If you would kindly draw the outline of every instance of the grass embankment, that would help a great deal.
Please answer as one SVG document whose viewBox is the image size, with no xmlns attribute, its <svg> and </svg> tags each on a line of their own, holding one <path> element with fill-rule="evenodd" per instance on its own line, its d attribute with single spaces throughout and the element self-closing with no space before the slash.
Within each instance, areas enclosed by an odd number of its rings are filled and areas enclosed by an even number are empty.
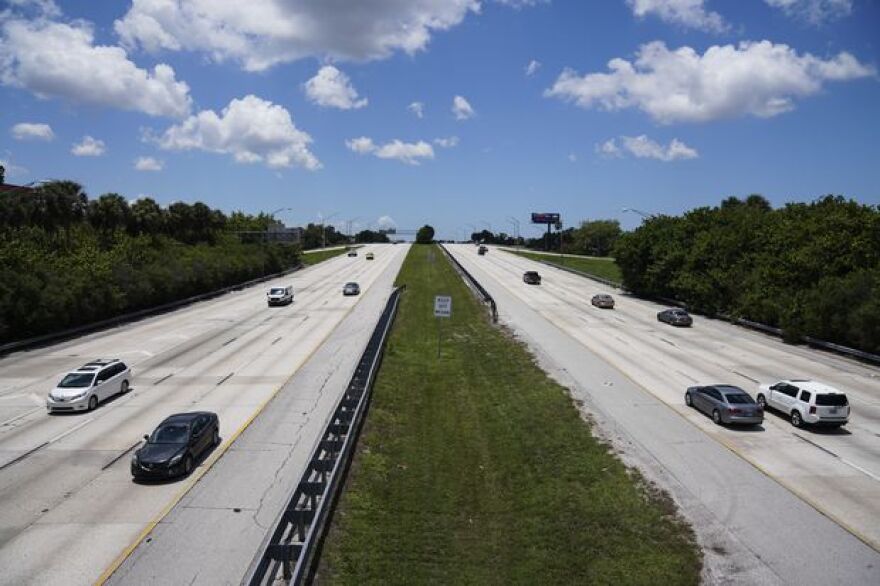
<svg viewBox="0 0 880 586">
<path fill-rule="evenodd" d="M 436 246 L 413 245 L 397 280 L 407 285 L 375 388 L 372 404 L 347 485 L 326 541 L 318 577 L 320 583 L 465 584 L 698 584 L 701 557 L 689 528 L 674 517 L 672 504 L 650 492 L 591 432 L 564 389 L 541 371 L 525 348 L 487 321 L 485 309 L 478 304 Z M 432 309 L 437 293 L 453 297 L 453 318 L 443 322 L 442 356 L 437 358 L 437 326 Z"/>
<path fill-rule="evenodd" d="M 348 248 L 336 248 L 338 249 L 324 250 L 320 250 L 313 252 L 305 251 L 300 257 L 301 261 L 304 266 L 310 266 L 321 262 L 348 252 Z"/>
<path fill-rule="evenodd" d="M 580 257 L 576 256 L 564 256 L 549 255 L 520 251 L 515 251 L 514 253 L 527 258 L 573 269 L 618 283 L 622 282 L 622 274 L 620 269 L 613 258 Z"/>
</svg>

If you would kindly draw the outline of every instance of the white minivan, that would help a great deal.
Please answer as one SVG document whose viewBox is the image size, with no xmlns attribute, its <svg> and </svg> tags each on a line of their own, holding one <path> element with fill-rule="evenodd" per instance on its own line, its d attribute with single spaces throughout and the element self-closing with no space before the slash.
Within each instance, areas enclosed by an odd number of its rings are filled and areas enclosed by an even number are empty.
<svg viewBox="0 0 880 586">
<path fill-rule="evenodd" d="M 118 359 L 98 359 L 90 362 L 77 369 L 66 374 L 50 393 L 47 398 L 47 408 L 48 412 L 79 411 L 90 411 L 95 409 L 99 403 L 114 395 L 127 393 L 130 389 L 131 371 L 129 367 Z"/>
<path fill-rule="evenodd" d="M 281 286 L 271 287 L 267 293 L 268 306 L 289 304 L 293 302 L 294 293 L 292 285 L 287 285 L 285 286 Z"/>
<path fill-rule="evenodd" d="M 850 413 L 850 407 L 846 395 L 833 387 L 816 381 L 799 379 L 790 379 L 771 384 L 760 385 L 756 400 L 758 404 L 765 408 L 770 407 L 790 416 L 792 425 L 799 428 L 804 424 L 811 424 L 838 427 L 847 424 Z"/>
</svg>

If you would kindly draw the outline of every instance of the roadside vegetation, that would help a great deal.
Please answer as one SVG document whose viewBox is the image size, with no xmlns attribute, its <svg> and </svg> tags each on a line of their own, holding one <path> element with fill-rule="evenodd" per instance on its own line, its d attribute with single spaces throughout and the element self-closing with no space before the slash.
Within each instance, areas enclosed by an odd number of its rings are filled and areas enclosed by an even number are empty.
<svg viewBox="0 0 880 586">
<path fill-rule="evenodd" d="M 673 505 L 648 487 L 590 434 L 590 425 L 581 418 L 566 390 L 541 371 L 525 348 L 489 322 L 485 313 L 436 246 L 413 246 L 397 279 L 407 286 L 376 383 L 372 403 L 351 471 L 323 550 L 317 582 L 332 584 L 613 584 L 698 584 L 702 559 L 689 527 L 676 517 Z M 442 354 L 437 358 L 437 322 L 432 313 L 433 299 L 438 293 L 453 296 L 453 318 L 442 322 Z"/>
<path fill-rule="evenodd" d="M 637 294 L 678 299 L 697 311 L 713 314 L 723 313 L 782 328 L 786 340 L 797 342 L 805 335 L 880 354 L 880 208 L 829 195 L 810 203 L 792 203 L 776 210 L 759 194 L 743 199 L 727 198 L 717 207 L 700 207 L 677 217 L 659 216 L 647 219 L 639 228 L 620 237 L 613 252 L 622 271 L 624 286 Z"/>
<path fill-rule="evenodd" d="M 329 250 L 317 250 L 302 254 L 300 258 L 303 265 L 310 266 L 340 255 L 347 253 L 350 247 L 345 247 L 343 248 L 337 248 Z"/>
<path fill-rule="evenodd" d="M 618 283 L 622 282 L 622 276 L 621 271 L 613 258 L 604 258 L 569 256 L 550 255 L 523 251 L 513 251 L 519 255 L 534 260 L 541 261 L 551 264 L 573 269 L 608 280 Z"/>
<path fill-rule="evenodd" d="M 178 202 L 163 208 L 148 197 L 130 203 L 121 195 L 108 193 L 90 201 L 79 185 L 68 180 L 43 184 L 40 188 L 8 191 L 0 198 L 0 343 L 58 331 L 199 294 L 290 268 L 299 263 L 299 247 L 274 243 L 242 242 L 236 231 L 264 231 L 269 215 L 252 216 L 237 212 L 228 217 L 202 203 L 189 204 Z"/>
</svg>

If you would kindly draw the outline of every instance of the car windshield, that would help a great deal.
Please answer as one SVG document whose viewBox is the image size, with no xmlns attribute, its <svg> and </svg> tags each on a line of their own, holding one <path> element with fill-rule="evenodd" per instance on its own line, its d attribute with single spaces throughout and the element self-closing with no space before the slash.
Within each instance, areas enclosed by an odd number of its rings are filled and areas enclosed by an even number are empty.
<svg viewBox="0 0 880 586">
<path fill-rule="evenodd" d="M 161 426 L 155 430 L 150 438 L 149 442 L 155 444 L 183 444 L 187 442 L 189 431 L 189 426 L 181 423 L 170 423 Z"/>
<path fill-rule="evenodd" d="M 687 312 L 683 310 L 673 310 L 669 313 L 677 317 L 683 317 L 688 316 Z"/>
<path fill-rule="evenodd" d="M 66 375 L 58 385 L 61 388 L 82 388 L 91 386 L 93 380 L 96 375 L 89 373 L 71 373 Z"/>
<path fill-rule="evenodd" d="M 354 288 L 358 286 L 356 283 L 347 283 L 345 286 L 348 288 Z"/>
<path fill-rule="evenodd" d="M 273 288 L 271 289 L 270 290 L 270 294 L 273 295 L 283 295 L 285 291 L 283 288 Z"/>
<path fill-rule="evenodd" d="M 747 394 L 735 393 L 737 394 L 726 394 L 725 397 L 729 404 L 753 404 L 754 400 Z"/>
<path fill-rule="evenodd" d="M 820 406 L 844 406 L 848 405 L 847 397 L 843 394 L 816 394 L 816 404 Z"/>
</svg>

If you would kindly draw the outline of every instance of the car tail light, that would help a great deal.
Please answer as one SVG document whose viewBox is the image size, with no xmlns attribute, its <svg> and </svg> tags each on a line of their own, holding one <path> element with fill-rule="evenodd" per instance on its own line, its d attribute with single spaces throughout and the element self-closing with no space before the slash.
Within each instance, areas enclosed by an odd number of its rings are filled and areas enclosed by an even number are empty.
<svg viewBox="0 0 880 586">
<path fill-rule="evenodd" d="M 817 408 L 816 410 L 816 406 L 810 406 L 809 409 L 809 413 L 812 414 L 816 414 Z"/>
<path fill-rule="evenodd" d="M 737 408 L 730 408 L 729 410 L 731 414 L 739 414 L 740 412 L 741 411 Z"/>
</svg>

